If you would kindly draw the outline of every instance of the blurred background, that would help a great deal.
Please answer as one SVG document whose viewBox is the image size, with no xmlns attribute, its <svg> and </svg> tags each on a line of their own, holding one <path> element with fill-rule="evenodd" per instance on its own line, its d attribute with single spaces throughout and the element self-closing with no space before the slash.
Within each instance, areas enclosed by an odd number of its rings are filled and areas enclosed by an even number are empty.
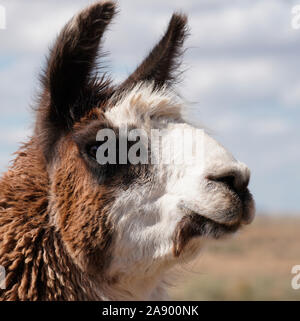
<svg viewBox="0 0 300 321">
<path fill-rule="evenodd" d="M 285 0 L 189 0 L 185 1 L 173 0 L 125 0 L 119 0 L 120 13 L 106 34 L 104 48 L 111 54 L 103 61 L 117 83 L 129 75 L 161 36 L 173 11 L 183 11 L 189 15 L 190 36 L 186 43 L 186 51 L 182 68 L 185 72 L 182 83 L 177 87 L 189 106 L 188 118 L 203 124 L 213 136 L 230 150 L 236 158 L 246 163 L 252 169 L 251 188 L 257 203 L 257 217 L 253 224 L 232 239 L 210 244 L 198 260 L 181 268 L 186 272 L 176 282 L 179 286 L 172 288 L 170 294 L 173 299 L 211 300 L 238 300 L 242 299 L 255 300 L 300 299 L 300 290 L 293 290 L 291 286 L 291 268 L 300 263 L 300 166 L 300 72 L 300 29 L 292 28 L 292 8 L 300 2 Z M 39 86 L 38 77 L 48 49 L 63 25 L 80 9 L 93 1 L 79 0 L 0 0 L 0 5 L 6 10 L 6 29 L 0 31 L 0 173 L 4 172 L 18 147 L 31 133 L 33 126 L 33 107 Z"/>
</svg>

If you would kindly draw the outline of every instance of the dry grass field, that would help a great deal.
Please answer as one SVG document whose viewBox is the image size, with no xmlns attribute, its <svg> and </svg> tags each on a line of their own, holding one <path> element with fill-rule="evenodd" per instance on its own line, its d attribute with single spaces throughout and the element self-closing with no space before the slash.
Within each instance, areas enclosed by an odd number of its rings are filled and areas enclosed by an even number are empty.
<svg viewBox="0 0 300 321">
<path fill-rule="evenodd" d="M 291 283 L 292 276 L 291 271 L 293 265 L 300 265 L 300 218 L 273 218 L 260 216 L 252 224 L 230 239 L 218 241 L 208 244 L 202 254 L 196 261 L 181 268 L 175 287 L 170 289 L 170 297 L 175 300 L 300 300 L 300 290 L 292 290 Z"/>
</svg>

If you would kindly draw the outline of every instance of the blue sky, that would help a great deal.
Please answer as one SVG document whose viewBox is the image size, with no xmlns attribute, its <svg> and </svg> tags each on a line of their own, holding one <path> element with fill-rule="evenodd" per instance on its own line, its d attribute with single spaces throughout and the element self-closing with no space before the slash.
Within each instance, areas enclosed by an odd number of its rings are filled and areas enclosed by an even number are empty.
<svg viewBox="0 0 300 321">
<path fill-rule="evenodd" d="M 242 1 L 224 0 L 166 0 L 162 1 L 154 0 L 119 0 L 120 12 L 107 34 L 104 46 L 110 53 L 104 64 L 109 66 L 114 78 L 118 83 L 129 74 L 155 43 L 163 32 L 173 11 L 178 10 L 188 13 L 191 36 L 186 43 L 187 51 L 184 58 L 184 81 L 177 87 L 189 106 L 188 118 L 202 124 L 240 160 L 246 163 L 251 168 L 252 176 L 250 187 L 255 197 L 258 210 L 276 213 L 300 213 L 300 165 L 300 132 L 299 128 L 300 112 L 300 30 L 291 29 L 292 7 L 300 2 L 284 0 L 246 0 Z M 33 113 L 31 109 L 38 86 L 38 73 L 43 65 L 48 48 L 65 22 L 81 8 L 93 1 L 82 0 L 0 0 L 0 4 L 6 7 L 7 29 L 0 32 L 0 172 L 4 171 L 19 143 L 25 140 L 30 134 L 33 124 Z"/>
</svg>

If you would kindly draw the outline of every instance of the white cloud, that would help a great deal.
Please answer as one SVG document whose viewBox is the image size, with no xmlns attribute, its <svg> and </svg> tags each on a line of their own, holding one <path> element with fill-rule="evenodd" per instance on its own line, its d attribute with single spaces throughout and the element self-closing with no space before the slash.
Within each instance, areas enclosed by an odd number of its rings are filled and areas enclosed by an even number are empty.
<svg viewBox="0 0 300 321">
<path fill-rule="evenodd" d="M 262 120 L 264 119 L 256 120 L 256 121 L 252 123 L 252 131 L 257 135 L 267 135 L 276 138 L 277 135 L 280 135 L 285 134 L 289 132 L 291 128 L 290 124 L 286 121 L 281 119 L 272 118 L 274 119 L 268 119 Z"/>
<path fill-rule="evenodd" d="M 300 82 L 294 84 L 290 84 L 290 86 L 286 86 L 285 90 L 283 91 L 282 100 L 285 105 L 291 107 L 296 107 L 300 108 Z"/>
<path fill-rule="evenodd" d="M 274 74 L 276 67 L 271 60 L 265 60 L 261 58 L 247 58 L 245 59 L 204 59 L 193 63 L 193 67 L 189 69 L 186 75 L 186 87 L 193 99 L 201 98 L 201 100 L 208 99 L 223 101 L 229 98 L 233 101 L 242 96 L 244 99 L 252 97 L 260 98 L 268 94 L 276 92 L 278 81 L 274 78 Z"/>
</svg>

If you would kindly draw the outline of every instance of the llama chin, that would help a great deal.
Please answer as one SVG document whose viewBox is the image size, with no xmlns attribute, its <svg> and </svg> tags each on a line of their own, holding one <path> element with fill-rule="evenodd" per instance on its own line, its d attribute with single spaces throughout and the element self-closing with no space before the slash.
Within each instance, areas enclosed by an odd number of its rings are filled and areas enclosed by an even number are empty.
<svg viewBox="0 0 300 321">
<path fill-rule="evenodd" d="M 175 265 L 195 257 L 208 239 L 222 237 L 238 230 L 242 225 L 251 223 L 255 212 L 253 199 L 248 189 L 250 174 L 248 167 L 234 158 L 226 149 L 206 133 L 188 122 L 183 116 L 186 104 L 174 91 L 173 85 L 176 81 L 183 44 L 187 34 L 187 16 L 175 12 L 161 40 L 137 68 L 123 83 L 116 85 L 104 75 L 97 80 L 94 73 L 102 36 L 115 13 L 115 4 L 109 0 L 91 5 L 68 22 L 59 35 L 49 55 L 42 79 L 40 99 L 36 111 L 35 130 L 30 140 L 20 148 L 13 164 L 1 179 L 0 202 L 0 264 L 6 271 L 6 288 L 0 290 L 0 300 L 151 300 L 165 298 L 165 278 Z M 97 141 L 99 131 L 109 129 L 116 149 L 123 148 L 122 142 L 126 142 L 127 155 L 136 150 L 136 157 L 141 155 L 134 144 L 146 145 L 147 157 L 155 162 L 123 162 L 117 152 L 113 150 L 113 163 L 98 162 L 99 151 L 108 141 Z M 119 129 L 124 127 L 142 131 L 147 140 L 134 135 L 135 142 Z M 192 139 L 174 139 L 174 132 L 197 136 L 198 146 Z M 173 151 L 168 154 L 170 163 L 160 162 L 161 152 L 171 147 Z M 187 148 L 192 151 L 187 162 L 179 163 L 179 159 L 186 154 Z M 159 131 L 159 140 L 150 134 L 154 130 Z"/>
</svg>

